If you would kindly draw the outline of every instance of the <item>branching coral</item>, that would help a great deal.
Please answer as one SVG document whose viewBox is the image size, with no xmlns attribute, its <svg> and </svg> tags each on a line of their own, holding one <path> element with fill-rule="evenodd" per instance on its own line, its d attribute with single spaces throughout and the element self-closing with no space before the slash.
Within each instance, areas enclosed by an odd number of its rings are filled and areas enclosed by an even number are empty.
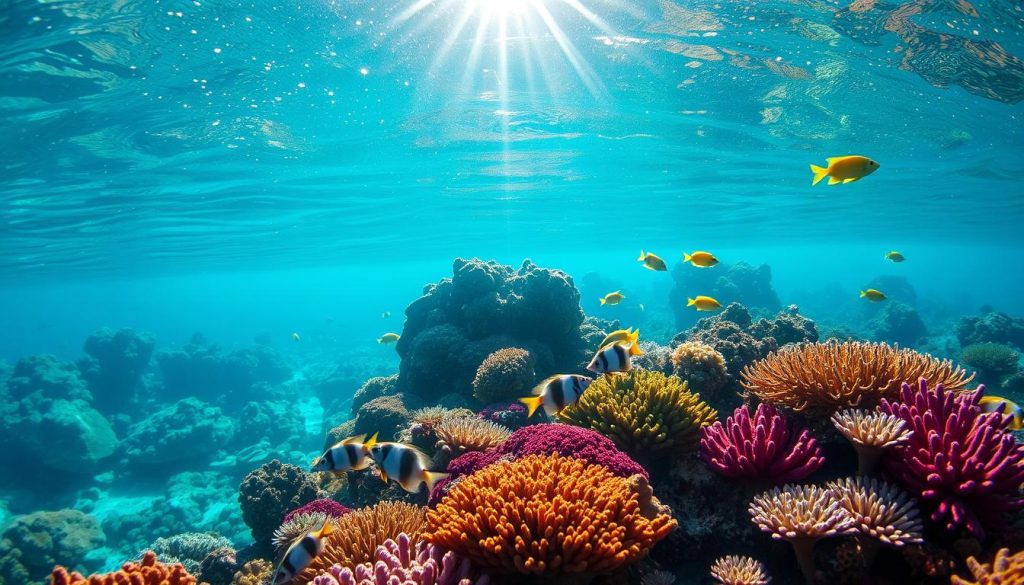
<svg viewBox="0 0 1024 585">
<path fill-rule="evenodd" d="M 940 384 L 931 389 L 923 378 L 915 385 L 903 384 L 900 403 L 882 400 L 881 411 L 901 418 L 914 433 L 905 444 L 893 447 L 884 462 L 888 472 L 913 494 L 934 508 L 929 519 L 952 532 L 964 528 L 973 536 L 983 538 L 987 528 L 1001 526 L 1005 517 L 1024 508 L 1020 490 L 1024 477 L 1024 449 L 1005 428 L 1012 417 L 997 413 L 983 414 L 978 405 L 985 389 L 980 386 L 977 392 L 959 393 L 949 392 Z"/>
<path fill-rule="evenodd" d="M 702 457 L 711 469 L 726 477 L 769 481 L 775 483 L 793 482 L 803 479 L 824 465 L 823 451 L 807 430 L 796 431 L 770 404 L 760 403 L 752 418 L 747 406 L 737 408 L 724 424 L 717 422 L 702 429 L 701 448 Z"/>
<path fill-rule="evenodd" d="M 749 557 L 734 555 L 727 555 L 716 560 L 710 570 L 711 577 L 721 585 L 767 585 L 771 582 L 771 578 L 767 576 L 766 570 L 763 564 L 756 560 Z"/>
<path fill-rule="evenodd" d="M 504 442 L 511 434 L 510 430 L 498 424 L 478 418 L 449 418 L 442 421 L 436 428 L 436 434 L 438 438 L 437 446 L 440 451 L 449 457 L 457 456 L 468 451 L 483 451 L 497 446 Z"/>
<path fill-rule="evenodd" d="M 595 430 L 609 437 L 618 447 L 634 456 L 646 459 L 671 453 L 680 453 L 696 449 L 699 443 L 700 428 L 715 421 L 717 412 L 701 400 L 700 396 L 689 391 L 686 384 L 677 378 L 652 371 L 634 370 L 626 374 L 602 377 L 592 383 L 576 403 L 559 414 L 561 419 L 572 424 Z"/>
<path fill-rule="evenodd" d="M 87 579 L 78 573 L 70 573 L 63 567 L 56 567 L 50 578 L 50 585 L 196 585 L 197 581 L 195 577 L 190 575 L 181 564 L 170 565 L 157 562 L 156 555 L 151 551 L 147 551 L 140 562 L 136 563 L 132 562 L 125 563 L 120 570 L 113 573 L 92 575 Z"/>
<path fill-rule="evenodd" d="M 1019 585 L 1024 582 L 1024 550 L 1010 555 L 1010 549 L 1003 548 L 999 550 L 991 564 L 982 564 L 973 557 L 967 560 L 968 567 L 972 574 L 972 580 L 952 575 L 950 585 Z"/>
<path fill-rule="evenodd" d="M 475 573 L 466 559 L 460 560 L 451 552 L 446 552 L 422 540 L 414 545 L 410 536 L 403 533 L 393 540 L 389 539 L 376 549 L 376 563 L 363 563 L 351 568 L 334 565 L 324 574 L 314 578 L 313 585 L 390 585 L 394 583 L 405 585 L 487 585 L 490 581 L 488 577 L 473 578 Z"/>
<path fill-rule="evenodd" d="M 474 396 L 483 404 L 502 401 L 512 400 L 528 391 L 532 387 L 535 377 L 535 361 L 529 350 L 513 347 L 499 350 L 488 355 L 478 368 L 472 384 Z"/>
<path fill-rule="evenodd" d="M 833 489 L 842 507 L 853 521 L 853 528 L 862 535 L 887 545 L 898 548 L 908 544 L 922 542 L 923 527 L 915 504 L 907 494 L 894 485 L 872 479 L 857 478 L 852 480 L 848 478 L 830 483 L 829 487 Z"/>
<path fill-rule="evenodd" d="M 741 385 L 764 401 L 799 412 L 814 413 L 831 413 L 839 409 L 861 406 L 871 408 L 884 398 L 891 400 L 897 396 L 902 383 L 915 381 L 923 377 L 943 385 L 951 391 L 964 390 L 972 377 L 948 361 L 941 361 L 928 355 L 879 343 L 829 342 L 786 347 L 744 368 Z"/>
<path fill-rule="evenodd" d="M 573 458 L 552 454 L 528 456 L 512 462 L 489 466 L 467 477 L 450 489 L 438 505 L 427 513 L 429 526 L 426 539 L 434 544 L 455 552 L 480 567 L 500 572 L 545 576 L 605 572 L 624 566 L 644 556 L 650 548 L 675 528 L 676 522 L 667 513 L 645 517 L 641 510 L 640 494 L 632 489 L 627 479 L 616 476 L 603 467 Z"/>
<path fill-rule="evenodd" d="M 814 485 L 802 486 L 786 485 L 755 496 L 749 507 L 752 520 L 762 531 L 770 533 L 773 539 L 789 541 L 793 547 L 802 573 L 808 585 L 814 582 L 813 546 L 821 538 L 850 532 L 853 526 L 853 519 L 846 513 L 832 489 Z"/>
<path fill-rule="evenodd" d="M 723 355 L 713 347 L 704 343 L 688 341 L 677 346 L 672 352 L 671 358 L 673 374 L 687 382 L 688 386 L 697 392 L 707 395 L 713 394 L 721 389 L 728 381 L 728 373 Z"/>
<path fill-rule="evenodd" d="M 854 409 L 848 409 L 833 413 L 831 420 L 838 431 L 851 442 L 858 455 L 858 476 L 872 473 L 880 456 L 888 448 L 907 441 L 913 433 L 906 427 L 906 423 L 898 417 L 880 412 Z"/>
</svg>

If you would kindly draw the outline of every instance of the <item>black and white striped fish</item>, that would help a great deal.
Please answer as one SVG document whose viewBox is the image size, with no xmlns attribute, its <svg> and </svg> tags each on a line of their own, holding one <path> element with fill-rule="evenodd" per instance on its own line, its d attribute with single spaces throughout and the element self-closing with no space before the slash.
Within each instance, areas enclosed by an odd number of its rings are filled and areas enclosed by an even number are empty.
<svg viewBox="0 0 1024 585">
<path fill-rule="evenodd" d="M 374 444 L 369 450 L 370 456 L 380 470 L 382 481 L 395 480 L 406 492 L 414 493 L 418 491 L 421 484 L 426 483 L 428 491 L 433 489 L 434 484 L 441 479 L 445 478 L 449 474 L 429 471 L 430 459 L 426 454 L 411 446 L 400 443 L 388 442 Z"/>
<path fill-rule="evenodd" d="M 618 342 L 603 348 L 599 349 L 590 363 L 587 367 L 588 370 L 598 374 L 603 374 L 615 372 L 625 372 L 631 369 L 630 355 L 632 344 L 623 342 Z"/>
<path fill-rule="evenodd" d="M 542 381 L 533 390 L 533 396 L 518 399 L 528 408 L 528 417 L 532 416 L 537 409 L 542 406 L 548 415 L 552 416 L 576 402 L 593 381 L 591 378 L 574 374 L 552 376 Z"/>
<path fill-rule="evenodd" d="M 361 435 L 347 438 L 326 450 L 313 464 L 311 471 L 318 472 L 330 472 L 340 474 L 349 471 L 357 471 L 367 468 L 371 461 L 368 456 L 369 450 L 376 442 L 377 434 L 374 434 L 368 441 L 364 441 L 366 435 Z"/>
<path fill-rule="evenodd" d="M 306 568 L 310 565 L 315 558 L 324 550 L 324 538 L 332 533 L 332 527 L 328 518 L 319 530 L 307 533 L 289 546 L 274 573 L 273 584 L 278 585 L 289 583 Z"/>
</svg>

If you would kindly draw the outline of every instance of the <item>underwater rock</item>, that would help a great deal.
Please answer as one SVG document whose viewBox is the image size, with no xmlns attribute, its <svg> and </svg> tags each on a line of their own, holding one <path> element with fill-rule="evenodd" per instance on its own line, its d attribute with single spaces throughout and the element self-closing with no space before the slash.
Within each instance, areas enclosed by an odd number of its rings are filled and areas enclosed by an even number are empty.
<svg viewBox="0 0 1024 585">
<path fill-rule="evenodd" d="M 916 309 L 898 301 L 890 301 L 877 311 L 867 325 L 870 337 L 877 341 L 885 341 L 899 344 L 905 346 L 915 346 L 927 333 L 926 328 Z"/>
<path fill-rule="evenodd" d="M 114 330 L 110 328 L 102 328 L 91 335 L 85 340 L 84 351 L 88 355 L 77 363 L 92 392 L 96 405 L 105 412 L 127 411 L 137 399 L 136 391 L 151 357 L 155 343 L 151 335 L 139 334 L 129 328 Z"/>
<path fill-rule="evenodd" d="M 787 310 L 780 312 L 772 319 L 762 318 L 750 325 L 748 331 L 752 336 L 758 339 L 773 338 L 780 347 L 793 343 L 814 342 L 819 341 L 819 334 L 814 321 L 799 314 L 798 309 L 794 306 Z"/>
<path fill-rule="evenodd" d="M 146 548 L 154 552 L 161 562 L 169 564 L 178 563 L 182 564 L 190 574 L 198 574 L 200 565 L 207 555 L 215 550 L 230 547 L 232 543 L 227 539 L 214 533 L 188 532 L 158 538 Z"/>
<path fill-rule="evenodd" d="M 778 349 L 778 342 L 772 337 L 756 337 L 752 332 L 753 321 L 749 312 L 744 306 L 733 302 L 717 315 L 700 319 L 694 327 L 684 333 L 677 335 L 672 341 L 673 346 L 685 341 L 698 342 L 710 346 L 723 355 L 731 381 L 735 383 L 744 367 Z M 771 330 L 771 325 L 759 325 L 758 332 Z M 727 404 L 723 407 L 732 408 L 737 404 Z"/>
<path fill-rule="evenodd" d="M 1011 345 L 1020 351 L 1024 351 L 1024 319 L 1011 317 L 1005 313 L 997 311 L 990 311 L 980 316 L 963 318 L 956 324 L 956 335 L 962 347 L 978 343 L 991 342 Z"/>
<path fill-rule="evenodd" d="M 526 350 L 514 347 L 499 350 L 489 355 L 480 365 L 473 380 L 473 394 L 482 405 L 502 401 L 514 400 L 518 397 L 528 395 L 533 386 L 535 375 L 534 369 L 535 361 L 532 355 Z"/>
<path fill-rule="evenodd" d="M 403 402 L 403 394 L 391 396 L 384 396 L 371 400 L 360 407 L 355 420 L 354 435 L 365 434 L 369 436 L 375 433 L 379 433 L 378 440 L 383 441 L 393 441 L 400 430 L 408 426 L 412 415 Z"/>
<path fill-rule="evenodd" d="M 393 395 L 398 393 L 398 374 L 388 376 L 374 377 L 367 380 L 359 388 L 355 393 L 352 401 L 351 410 L 353 417 L 357 414 L 360 408 L 367 402 L 376 398 Z"/>
<path fill-rule="evenodd" d="M 38 355 L 19 359 L 6 383 L 7 400 L 18 401 L 35 394 L 48 399 L 78 400 L 91 401 L 92 396 L 85 381 L 81 378 L 79 370 L 75 365 L 62 362 L 52 355 Z"/>
<path fill-rule="evenodd" d="M 196 398 L 186 398 L 151 414 L 131 427 L 129 434 L 120 444 L 120 452 L 129 470 L 144 470 L 147 475 L 158 469 L 166 473 L 173 472 L 175 467 L 185 464 L 198 465 L 210 460 L 235 434 L 235 425 L 232 419 L 222 414 L 221 409 L 210 405 Z"/>
<path fill-rule="evenodd" d="M 65 509 L 56 511 L 41 511 L 17 517 L 0 533 L 0 582 L 11 584 L 25 585 L 44 582 L 57 563 L 85 570 L 83 565 L 87 553 L 104 545 L 106 538 L 96 519 L 77 510 Z"/>
<path fill-rule="evenodd" d="M 292 372 L 279 353 L 266 346 L 258 345 L 225 353 L 215 346 L 207 345 L 200 336 L 193 336 L 193 340 L 178 350 L 168 350 L 157 352 L 155 357 L 163 377 L 163 387 L 160 399 L 174 400 L 198 394 L 222 396 L 221 405 L 227 408 L 239 408 L 253 398 L 253 388 L 258 384 L 265 384 L 264 392 L 291 378 Z"/>
<path fill-rule="evenodd" d="M 302 443 L 307 436 L 305 419 L 293 401 L 278 400 L 274 401 L 254 401 L 246 404 L 237 420 L 237 431 L 232 441 L 234 445 L 250 446 L 264 440 L 268 441 L 281 451 L 306 446 Z"/>
<path fill-rule="evenodd" d="M 471 384 L 477 368 L 488 354 L 505 347 L 516 346 L 529 350 L 537 361 L 537 376 L 544 377 L 560 371 L 574 371 L 587 356 L 579 336 L 584 317 L 579 305 L 579 294 L 568 275 L 558 270 L 541 269 L 527 259 L 518 270 L 492 261 L 459 259 L 453 263 L 453 276 L 425 287 L 423 296 L 411 303 L 407 309 L 405 326 L 396 347 L 401 359 L 399 383 L 402 389 L 429 400 L 447 392 L 458 392 L 468 396 L 472 391 Z"/>
<path fill-rule="evenodd" d="M 198 581 L 212 585 L 231 585 L 234 574 L 241 568 L 235 549 L 228 546 L 210 551 L 200 563 L 197 575 Z"/>
<path fill-rule="evenodd" d="M 269 547 L 274 532 L 280 525 L 287 512 L 319 498 L 321 494 L 315 478 L 296 466 L 283 463 L 275 459 L 250 472 L 243 480 L 239 488 L 238 497 L 244 522 L 250 527 L 253 538 L 257 545 Z"/>
<path fill-rule="evenodd" d="M 669 304 L 675 316 L 677 330 L 688 328 L 700 319 L 702 315 L 687 306 L 687 298 L 699 295 L 711 296 L 725 305 L 739 303 L 745 306 L 777 311 L 781 309 L 781 304 L 771 284 L 771 268 L 766 264 L 755 266 L 742 261 L 732 265 L 720 264 L 711 268 L 699 268 L 686 263 L 679 263 L 672 270 L 674 285 L 669 294 Z"/>
<path fill-rule="evenodd" d="M 993 388 L 998 387 L 1003 380 L 1018 371 L 1021 355 L 1011 347 L 998 343 L 987 342 L 968 345 L 962 349 L 960 362 L 976 371 L 976 382 L 985 384 Z"/>
</svg>

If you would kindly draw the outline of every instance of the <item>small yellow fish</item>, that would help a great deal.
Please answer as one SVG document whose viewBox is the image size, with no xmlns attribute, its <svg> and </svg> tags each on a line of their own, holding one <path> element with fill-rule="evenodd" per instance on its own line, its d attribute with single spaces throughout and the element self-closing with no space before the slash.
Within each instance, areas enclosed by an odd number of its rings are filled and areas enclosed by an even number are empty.
<svg viewBox="0 0 1024 585">
<path fill-rule="evenodd" d="M 400 338 L 400 334 L 390 333 L 386 333 L 377 339 L 378 344 L 388 344 L 397 342 Z"/>
<path fill-rule="evenodd" d="M 719 263 L 719 260 L 711 253 L 704 251 L 696 251 L 692 254 L 684 253 L 684 263 L 689 262 L 694 266 L 704 268 L 711 267 Z"/>
<path fill-rule="evenodd" d="M 391 312 L 389 311 L 384 311 L 382 314 L 382 319 L 385 319 L 390 318 L 391 314 Z"/>
<path fill-rule="evenodd" d="M 880 165 L 872 159 L 857 155 L 844 156 L 827 158 L 828 167 L 824 168 L 811 164 L 810 168 L 814 175 L 812 185 L 815 185 L 828 175 L 830 185 L 854 182 L 876 171 Z"/>
<path fill-rule="evenodd" d="M 599 345 L 599 349 L 601 349 L 618 342 L 626 342 L 630 344 L 630 355 L 635 356 L 643 355 L 645 353 L 638 346 L 639 333 L 638 329 L 634 331 L 630 328 L 617 330 L 610 333 L 605 337 Z"/>
<path fill-rule="evenodd" d="M 1010 414 L 1012 418 L 1008 426 L 1009 430 L 1018 431 L 1024 429 L 1024 410 L 1017 404 L 1005 398 L 994 396 L 985 396 L 980 399 L 979 404 L 983 412 L 989 413 L 994 412 L 999 412 L 1005 414 Z"/>
<path fill-rule="evenodd" d="M 636 261 L 643 262 L 645 268 L 654 271 L 666 271 L 667 267 L 665 263 L 661 258 L 654 254 L 641 250 L 640 255 Z"/>
<path fill-rule="evenodd" d="M 722 305 L 714 298 L 707 296 L 698 296 L 694 298 L 688 298 L 687 307 L 694 306 L 697 311 L 714 311 L 722 308 Z"/>
<path fill-rule="evenodd" d="M 599 299 L 601 305 L 616 305 L 626 298 L 620 291 L 615 291 L 607 294 L 603 297 Z"/>
<path fill-rule="evenodd" d="M 903 254 L 897 251 L 890 251 L 884 255 L 885 258 L 895 263 L 904 262 L 905 258 Z"/>
<path fill-rule="evenodd" d="M 875 302 L 886 300 L 886 295 L 880 291 L 870 288 L 865 290 L 860 291 L 860 298 L 866 298 L 870 301 Z"/>
<path fill-rule="evenodd" d="M 297 342 L 301 340 L 299 333 L 297 332 L 293 332 L 292 336 L 293 340 Z"/>
</svg>

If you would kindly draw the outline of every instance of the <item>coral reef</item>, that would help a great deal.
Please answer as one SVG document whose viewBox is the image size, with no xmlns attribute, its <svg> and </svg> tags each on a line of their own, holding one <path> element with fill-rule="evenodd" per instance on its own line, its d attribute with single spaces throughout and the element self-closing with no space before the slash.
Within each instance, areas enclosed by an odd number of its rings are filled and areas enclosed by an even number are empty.
<svg viewBox="0 0 1024 585">
<path fill-rule="evenodd" d="M 324 512 L 313 512 L 305 512 L 287 516 L 275 531 L 271 541 L 276 553 L 281 554 L 290 545 L 308 533 L 318 530 L 333 519 Z"/>
<path fill-rule="evenodd" d="M 408 534 L 401 533 L 394 539 L 388 539 L 377 548 L 375 555 L 375 563 L 366 562 L 351 568 L 335 565 L 330 568 L 328 573 L 314 577 L 312 585 L 388 585 L 394 583 L 405 585 L 486 585 L 491 581 L 486 577 L 474 578 L 475 573 L 466 559 L 459 560 L 452 552 L 446 552 L 422 540 L 414 545 Z"/>
<path fill-rule="evenodd" d="M 482 404 L 514 400 L 518 397 L 527 394 L 532 387 L 535 379 L 535 360 L 529 351 L 519 348 L 505 348 L 490 354 L 480 365 L 472 382 L 473 394 Z"/>
<path fill-rule="evenodd" d="M 161 537 L 154 541 L 148 549 L 154 553 L 164 564 L 182 564 L 190 574 L 198 574 L 200 563 L 214 550 L 230 547 L 232 543 L 227 539 L 214 533 L 205 533 L 189 532 L 166 537 Z"/>
<path fill-rule="evenodd" d="M 511 436 L 511 430 L 498 424 L 478 418 L 453 417 L 443 420 L 436 428 L 436 435 L 438 439 L 437 450 L 449 459 L 470 451 L 483 451 L 498 446 Z"/>
<path fill-rule="evenodd" d="M 450 418 L 460 418 L 475 417 L 476 415 L 473 411 L 463 408 L 449 408 L 437 406 L 433 406 L 415 410 L 410 415 L 410 425 L 401 431 L 398 438 L 399 441 L 409 443 L 428 453 L 433 453 L 438 441 L 437 428 L 444 421 Z"/>
<path fill-rule="evenodd" d="M 5 528 L 0 536 L 0 583 L 19 584 L 37 583 L 44 579 L 59 562 L 78 567 L 83 563 L 88 552 L 103 545 L 106 537 L 94 518 L 77 510 L 65 509 L 57 511 L 40 511 L 14 518 Z"/>
<path fill-rule="evenodd" d="M 125 563 L 120 570 L 113 573 L 98 575 L 92 575 L 87 579 L 78 573 L 70 573 L 63 567 L 59 566 L 53 569 L 49 585 L 196 585 L 197 581 L 181 564 L 165 564 L 157 561 L 156 555 L 151 551 L 147 551 L 138 563 L 132 562 Z"/>
<path fill-rule="evenodd" d="M 363 434 L 369 436 L 377 432 L 380 441 L 390 441 L 395 439 L 399 431 L 408 426 L 411 415 L 403 401 L 403 395 L 399 394 L 375 398 L 365 403 L 359 409 L 355 421 L 353 432 L 358 435 Z"/>
<path fill-rule="evenodd" d="M 800 481 L 821 467 L 825 462 L 822 450 L 807 430 L 796 431 L 770 404 L 760 403 L 752 417 L 747 406 L 737 408 L 724 424 L 716 422 L 701 429 L 701 456 L 711 469 L 726 477 L 780 483 Z"/>
<path fill-rule="evenodd" d="M 661 372 L 667 375 L 673 374 L 674 370 L 674 365 L 672 361 L 673 350 L 667 346 L 660 345 L 654 342 L 641 340 L 638 344 L 644 353 L 639 356 L 634 356 L 631 360 L 631 365 L 635 368 Z"/>
<path fill-rule="evenodd" d="M 92 396 L 76 365 L 62 362 L 52 355 L 39 355 L 22 358 L 16 363 L 7 380 L 6 387 L 8 400 L 19 401 L 33 394 L 38 394 L 48 399 L 78 400 L 91 401 Z"/>
<path fill-rule="evenodd" d="M 678 345 L 671 353 L 672 374 L 685 381 L 689 388 L 707 398 L 714 395 L 728 383 L 728 373 L 723 355 L 711 346 L 697 342 L 685 342 Z"/>
<path fill-rule="evenodd" d="M 109 328 L 103 328 L 90 335 L 85 341 L 84 350 L 88 357 L 84 358 L 77 363 L 83 378 L 87 381 L 97 406 L 105 412 L 127 411 L 137 399 L 136 391 L 152 355 L 155 343 L 151 335 L 138 334 L 131 329 L 114 330 Z"/>
<path fill-rule="evenodd" d="M 956 324 L 956 334 L 961 346 L 965 347 L 973 344 L 991 342 L 1011 345 L 1020 351 L 1024 351 L 1024 319 L 1014 318 L 1005 313 L 996 311 L 990 311 L 980 316 L 974 317 L 964 317 Z"/>
<path fill-rule="evenodd" d="M 811 342 L 816 342 L 820 339 L 815 322 L 799 314 L 799 310 L 794 305 L 788 310 L 779 312 L 773 319 L 762 318 L 750 325 L 748 331 L 752 336 L 758 339 L 773 338 L 780 348 L 789 344 Z"/>
<path fill-rule="evenodd" d="M 806 414 L 830 414 L 842 408 L 875 406 L 882 398 L 894 399 L 902 383 L 915 381 L 922 377 L 943 384 L 951 391 L 963 390 L 971 379 L 964 371 L 947 360 L 941 361 L 928 355 L 879 343 L 843 342 L 829 341 L 784 348 L 745 368 L 742 373 L 742 386 L 764 401 Z"/>
<path fill-rule="evenodd" d="M 267 585 L 270 581 L 275 567 L 273 563 L 264 559 L 254 559 L 243 564 L 239 571 L 234 576 L 230 585 Z"/>
<path fill-rule="evenodd" d="M 701 427 L 715 421 L 717 412 L 701 400 L 700 396 L 689 391 L 685 383 L 676 378 L 652 371 L 633 370 L 625 374 L 601 377 L 593 382 L 576 403 L 561 412 L 559 418 L 572 424 L 595 430 L 609 437 L 620 448 L 639 460 L 649 460 L 654 457 L 684 453 L 698 448 Z"/>
<path fill-rule="evenodd" d="M 732 265 L 721 264 L 709 269 L 695 267 L 685 263 L 677 264 L 672 271 L 674 285 L 669 294 L 669 303 L 675 315 L 677 331 L 691 326 L 696 318 L 693 311 L 685 309 L 687 296 L 694 296 L 694 291 L 713 297 L 725 303 L 741 303 L 746 306 L 762 308 L 771 311 L 779 311 L 781 304 L 771 284 L 771 268 L 766 264 L 754 266 L 745 262 L 739 262 Z"/>
<path fill-rule="evenodd" d="M 376 377 L 370 378 L 363 383 L 355 393 L 352 402 L 352 415 L 355 416 L 363 405 L 371 400 L 384 396 L 390 396 L 398 393 L 398 374 L 388 376 Z"/>
<path fill-rule="evenodd" d="M 871 474 L 885 449 L 907 441 L 912 434 L 903 420 L 895 416 L 879 412 L 854 409 L 849 409 L 835 412 L 831 418 L 834 426 L 852 444 L 858 455 L 858 475 Z"/>
<path fill-rule="evenodd" d="M 175 466 L 185 463 L 200 464 L 209 461 L 235 434 L 235 424 L 231 418 L 222 414 L 221 409 L 210 405 L 196 398 L 186 398 L 151 414 L 131 427 L 128 434 L 119 445 L 119 452 L 129 467 L 145 469 L 147 474 L 155 470 L 171 472 Z"/>
<path fill-rule="evenodd" d="M 207 344 L 200 334 L 195 334 L 191 341 L 178 350 L 158 351 L 154 357 L 162 374 L 163 382 L 161 398 L 172 401 L 202 393 L 216 394 L 224 399 L 220 406 L 227 408 L 236 404 L 241 406 L 253 398 L 255 385 L 261 384 L 272 387 L 289 379 L 293 373 L 278 353 L 266 346 L 258 345 L 225 353 L 215 346 Z"/>
<path fill-rule="evenodd" d="M 985 342 L 968 345 L 961 350 L 961 363 L 975 370 L 978 381 L 994 387 L 999 385 L 1005 378 L 1017 372 L 1020 368 L 1019 364 L 1020 356 L 1014 349 L 1006 345 L 992 342 Z"/>
<path fill-rule="evenodd" d="M 883 461 L 886 471 L 914 495 L 932 509 L 930 520 L 951 532 L 962 529 L 981 539 L 988 530 L 1002 526 L 1008 514 L 1024 509 L 1020 488 L 1024 479 L 1024 445 L 1018 445 L 1013 436 L 1004 430 L 1012 417 L 995 413 L 983 414 L 977 404 L 985 391 L 982 386 L 975 392 L 956 393 L 944 389 L 941 383 L 930 388 L 923 378 L 915 385 L 903 384 L 898 402 L 882 401 L 880 408 L 882 412 L 901 418 L 913 433 L 909 440 L 890 449 Z"/>
<path fill-rule="evenodd" d="M 284 517 L 282 522 L 287 522 L 293 517 L 300 514 L 322 513 L 326 516 L 334 518 L 340 518 L 353 510 L 336 501 L 325 498 L 318 498 L 288 512 Z"/>
<path fill-rule="evenodd" d="M 520 402 L 511 402 L 509 403 L 495 403 L 485 406 L 477 415 L 478 417 L 514 430 L 533 424 L 537 424 L 537 420 L 531 421 L 527 416 L 527 409 Z"/>
<path fill-rule="evenodd" d="M 275 459 L 250 472 L 243 480 L 239 488 L 238 499 L 241 506 L 243 520 L 250 528 L 253 538 L 258 545 L 268 545 L 276 529 L 287 512 L 293 510 L 318 498 L 320 494 L 315 480 L 301 469 L 293 465 L 282 463 Z"/>
<path fill-rule="evenodd" d="M 230 585 L 234 575 L 242 567 L 238 562 L 237 553 L 232 547 L 222 547 L 209 552 L 205 558 L 201 561 L 197 575 L 199 582 L 211 585 Z"/>
<path fill-rule="evenodd" d="M 546 576 L 609 571 L 638 560 L 655 544 L 676 527 L 676 521 L 662 513 L 647 518 L 642 514 L 640 498 L 626 480 L 597 465 L 555 454 L 527 456 L 516 461 L 487 467 L 467 477 L 450 489 L 436 507 L 428 511 L 427 540 L 468 559 L 477 566 L 499 572 Z"/>
<path fill-rule="evenodd" d="M 953 575 L 950 581 L 950 585 L 1018 585 L 1024 581 L 1024 551 L 1011 554 L 1009 549 L 1003 548 L 998 551 L 991 564 L 983 564 L 973 557 L 968 559 L 967 563 L 972 576 L 971 580 Z"/>
<path fill-rule="evenodd" d="M 867 324 L 867 333 L 873 340 L 894 343 L 906 346 L 916 345 L 927 333 L 926 327 L 917 310 L 906 304 L 896 301 L 891 301 L 884 304 Z"/>
<path fill-rule="evenodd" d="M 847 479 L 830 482 L 829 487 L 833 489 L 841 507 L 853 521 L 852 528 L 862 535 L 893 547 L 902 547 L 908 544 L 922 542 L 923 527 L 915 504 L 907 494 L 894 485 L 872 479 Z"/>
<path fill-rule="evenodd" d="M 734 555 L 729 555 L 717 559 L 711 566 L 710 573 L 712 578 L 721 585 L 767 585 L 771 582 L 771 578 L 767 576 L 766 570 L 763 564 L 751 558 Z"/>
</svg>

